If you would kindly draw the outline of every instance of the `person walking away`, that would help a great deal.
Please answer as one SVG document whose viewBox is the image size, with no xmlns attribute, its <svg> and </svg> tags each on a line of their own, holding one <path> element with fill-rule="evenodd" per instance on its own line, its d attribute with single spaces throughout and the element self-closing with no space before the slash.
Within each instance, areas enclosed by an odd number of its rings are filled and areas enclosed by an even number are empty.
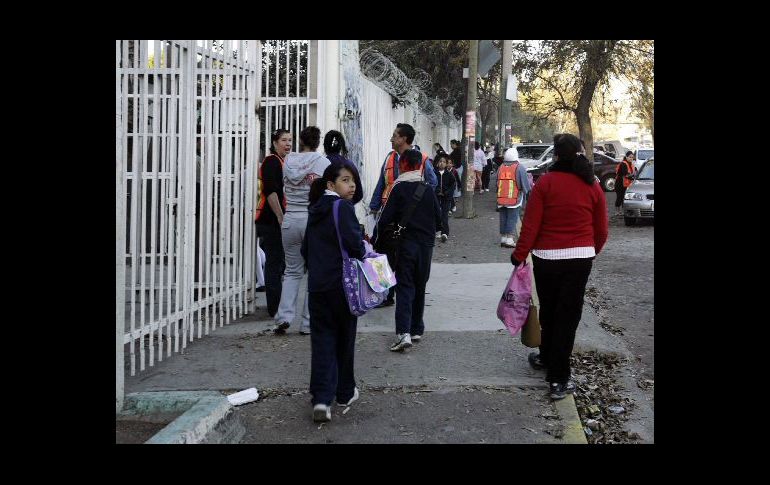
<svg viewBox="0 0 770 485">
<path fill-rule="evenodd" d="M 326 167 L 321 177 L 314 180 L 310 189 L 307 228 L 300 252 L 307 264 L 311 338 L 311 368 L 310 389 L 313 421 L 328 422 L 331 418 L 331 405 L 335 398 L 340 405 L 349 406 L 360 397 L 355 383 L 354 372 L 355 341 L 357 325 L 357 317 L 351 314 L 342 283 L 343 278 L 341 244 L 351 257 L 362 259 L 365 254 L 361 231 L 353 207 L 363 196 L 358 172 L 351 162 L 336 160 Z M 334 221 L 334 204 L 339 200 L 338 215 L 339 239 Z M 337 136 L 329 132 L 324 140 Z"/>
<path fill-rule="evenodd" d="M 517 225 L 519 218 L 519 213 L 526 195 L 532 189 L 525 168 L 519 163 L 517 149 L 513 147 L 506 151 L 503 162 L 497 173 L 497 204 L 499 215 L 499 227 L 501 238 L 500 243 L 501 247 L 513 248 L 515 244 L 514 238 L 517 237 Z"/>
<path fill-rule="evenodd" d="M 462 179 L 464 168 L 462 161 L 462 153 L 459 141 L 455 140 L 451 140 L 450 144 L 452 148 L 452 152 L 450 154 L 450 159 L 452 160 L 454 167 L 457 171 L 461 181 Z M 460 189 L 460 193 L 457 197 L 462 197 L 462 188 L 461 190 L 462 181 L 458 185 L 458 189 Z"/>
<path fill-rule="evenodd" d="M 492 163 L 492 159 L 494 155 L 494 151 L 490 149 L 485 155 L 486 159 L 482 172 L 482 191 L 488 192 L 489 190 L 490 177 L 493 166 Z"/>
<path fill-rule="evenodd" d="M 478 190 L 480 195 L 483 192 L 481 178 L 484 166 L 485 166 L 486 160 L 484 152 L 480 148 L 479 142 L 475 142 L 474 147 L 475 145 L 474 155 L 473 166 L 475 174 L 474 191 Z"/>
<path fill-rule="evenodd" d="M 299 153 L 290 153 L 286 160 L 283 180 L 287 203 L 286 214 L 281 229 L 284 250 L 286 258 L 286 267 L 280 304 L 275 319 L 276 325 L 273 331 L 277 334 L 284 334 L 294 320 L 296 309 L 296 302 L 305 270 L 305 264 L 300 251 L 306 228 L 308 215 L 309 193 L 312 182 L 323 174 L 330 161 L 316 151 L 320 143 L 320 130 L 314 126 L 307 126 L 299 135 L 301 149 Z M 305 335 L 310 333 L 310 317 L 307 296 L 303 305 L 302 320 L 300 326 L 300 333 Z"/>
<path fill-rule="evenodd" d="M 439 236 L 442 242 L 447 242 L 449 235 L 449 214 L 451 207 L 456 183 L 455 175 L 447 169 L 448 156 L 445 154 L 440 154 L 436 160 L 438 184 L 435 190 L 441 213 L 441 226 Z"/>
<path fill-rule="evenodd" d="M 420 170 L 422 164 L 420 152 L 412 150 L 403 151 L 399 164 L 401 172 L 393 187 L 377 223 L 380 231 L 390 223 L 400 223 L 405 212 L 414 201 L 415 193 L 420 186 L 424 186 L 424 192 L 417 203 L 411 216 L 402 232 L 395 259 L 395 273 L 397 278 L 395 319 L 397 340 L 390 348 L 391 351 L 401 351 L 412 346 L 412 342 L 420 341 L 425 329 L 423 318 L 425 299 L 425 288 L 429 278 L 436 227 L 441 226 L 441 215 L 438 201 L 433 190 L 423 182 Z"/>
<path fill-rule="evenodd" d="M 622 216 L 622 206 L 627 188 L 633 183 L 633 176 L 635 172 L 634 161 L 634 155 L 632 151 L 627 151 L 622 161 L 617 165 L 616 169 L 615 190 L 616 194 L 615 207 L 615 216 Z"/>
<path fill-rule="evenodd" d="M 411 149 L 416 133 L 411 125 L 403 123 L 398 123 L 390 139 L 392 149 L 387 155 L 383 163 L 379 178 L 372 195 L 369 206 L 370 213 L 375 214 L 375 219 L 387 200 L 394 184 L 400 175 L 400 158 L 405 151 Z M 437 183 L 435 172 L 427 155 L 421 154 L 421 163 L 418 168 L 420 173 L 431 187 L 435 187 Z M 386 300 L 378 308 L 394 305 L 395 287 L 390 287 Z M 373 231 L 372 239 L 375 240 L 377 235 L 377 225 Z M 393 267 L 392 255 L 388 255 L 389 261 Z"/>
<path fill-rule="evenodd" d="M 283 173 L 284 159 L 291 150 L 292 136 L 288 130 L 282 129 L 276 129 L 271 135 L 270 153 L 260 165 L 258 174 L 259 182 L 259 200 L 255 216 L 256 230 L 260 245 L 265 254 L 265 290 L 267 310 L 271 318 L 277 313 L 282 294 L 282 278 L 285 268 L 285 258 L 281 234 L 281 226 L 283 222 L 286 205 L 283 184 Z"/>
<path fill-rule="evenodd" d="M 572 134 L 556 134 L 554 138 L 554 163 L 549 172 L 540 177 L 532 190 L 521 231 L 521 235 L 511 256 L 512 265 L 517 266 L 532 252 L 535 285 L 540 304 L 539 318 L 542 332 L 539 353 L 529 354 L 529 364 L 536 369 L 547 369 L 546 379 L 549 384 L 550 397 L 556 401 L 575 391 L 575 384 L 570 379 L 570 357 L 581 316 L 586 285 L 595 256 L 600 253 L 608 238 L 608 222 L 605 196 L 599 182 L 595 180 L 592 163 L 580 153 L 580 140 Z"/>
</svg>

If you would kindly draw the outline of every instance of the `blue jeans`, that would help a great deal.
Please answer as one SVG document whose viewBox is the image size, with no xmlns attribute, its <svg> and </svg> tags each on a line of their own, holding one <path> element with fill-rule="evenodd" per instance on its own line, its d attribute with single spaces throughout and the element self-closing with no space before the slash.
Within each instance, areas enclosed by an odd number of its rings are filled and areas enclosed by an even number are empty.
<svg viewBox="0 0 770 485">
<path fill-rule="evenodd" d="M 519 215 L 520 207 L 512 208 L 501 207 L 499 212 L 500 222 L 500 234 L 513 234 L 517 239 L 518 235 L 516 225 Z"/>
</svg>

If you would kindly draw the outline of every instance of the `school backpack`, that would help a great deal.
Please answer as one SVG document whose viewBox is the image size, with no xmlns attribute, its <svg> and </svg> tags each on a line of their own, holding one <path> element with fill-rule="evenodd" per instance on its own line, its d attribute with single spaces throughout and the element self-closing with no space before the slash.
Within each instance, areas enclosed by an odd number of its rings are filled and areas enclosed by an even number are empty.
<svg viewBox="0 0 770 485">
<path fill-rule="evenodd" d="M 343 287 L 351 314 L 357 316 L 362 316 L 369 310 L 383 303 L 387 297 L 388 290 L 396 284 L 395 274 L 388 263 L 387 256 L 375 252 L 369 242 L 363 241 L 366 251 L 363 259 L 350 258 L 342 243 L 339 228 L 339 204 L 343 202 L 341 198 L 334 202 L 333 209 L 333 216 L 339 244 L 342 255 L 342 269 Z"/>
</svg>

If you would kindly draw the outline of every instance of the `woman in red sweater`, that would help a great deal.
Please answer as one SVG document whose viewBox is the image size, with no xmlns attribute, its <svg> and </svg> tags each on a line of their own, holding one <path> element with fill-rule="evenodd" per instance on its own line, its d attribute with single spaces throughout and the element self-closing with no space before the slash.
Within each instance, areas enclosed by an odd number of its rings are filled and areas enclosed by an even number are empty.
<svg viewBox="0 0 770 485">
<path fill-rule="evenodd" d="M 593 259 L 603 248 L 608 236 L 608 217 L 604 193 L 594 175 L 591 162 L 581 153 L 581 142 L 575 135 L 558 133 L 554 138 L 554 164 L 547 173 L 539 178 L 530 195 L 519 238 L 511 257 L 514 266 L 525 260 L 531 250 L 536 290 L 540 304 L 539 316 L 542 330 L 540 352 L 530 354 L 529 362 L 536 369 L 547 369 L 546 379 L 550 384 L 551 399 L 561 399 L 574 392 L 575 384 L 570 379 L 570 357 L 582 311 L 586 284 L 591 271 Z"/>
</svg>

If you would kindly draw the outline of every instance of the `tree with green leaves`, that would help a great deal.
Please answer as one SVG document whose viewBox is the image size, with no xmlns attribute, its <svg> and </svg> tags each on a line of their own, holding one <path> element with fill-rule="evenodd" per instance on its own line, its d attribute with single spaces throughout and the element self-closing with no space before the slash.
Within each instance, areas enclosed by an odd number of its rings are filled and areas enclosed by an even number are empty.
<svg viewBox="0 0 770 485">
<path fill-rule="evenodd" d="M 654 40 L 547 40 L 542 41 L 524 41 L 514 45 L 514 72 L 519 76 L 519 88 L 525 95 L 524 109 L 538 113 L 540 119 L 546 119 L 561 111 L 571 112 L 575 116 L 580 137 L 588 147 L 587 156 L 593 160 L 593 132 L 591 124 L 591 108 L 604 113 L 606 96 L 597 94 L 608 94 L 610 89 L 610 79 L 615 78 L 638 82 L 652 72 L 654 52 Z"/>
</svg>

